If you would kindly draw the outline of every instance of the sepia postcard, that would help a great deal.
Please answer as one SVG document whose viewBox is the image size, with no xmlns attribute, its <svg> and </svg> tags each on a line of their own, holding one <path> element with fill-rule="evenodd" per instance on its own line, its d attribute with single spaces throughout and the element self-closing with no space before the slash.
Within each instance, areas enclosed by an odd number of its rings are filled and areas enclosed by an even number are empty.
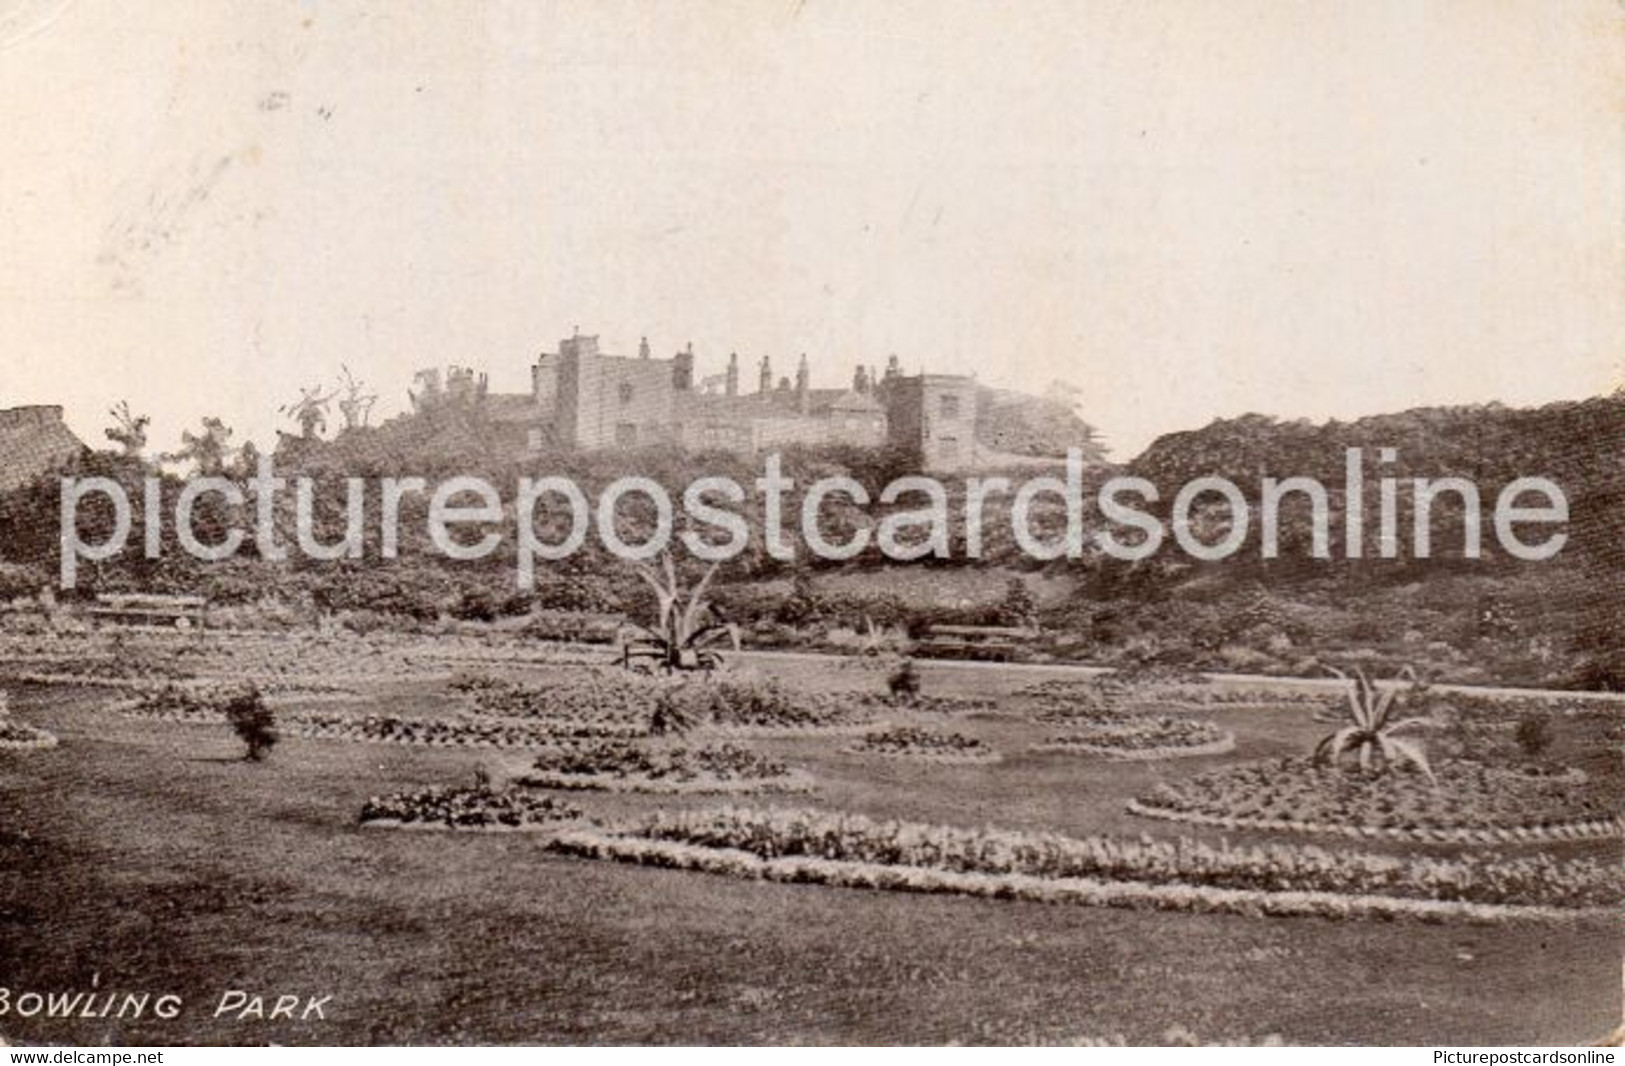
<svg viewBox="0 0 1625 1066">
<path fill-rule="evenodd" d="M 0 1054 L 7 1062 L 163 1063 L 38 1048 L 651 1046 L 1417 1046 L 1453 1064 L 1471 1047 L 1547 1048 L 1528 1062 L 1608 1064 L 1621 1040 L 1625 810 L 1625 6 L 1601 0 L 0 0 Z"/>
</svg>

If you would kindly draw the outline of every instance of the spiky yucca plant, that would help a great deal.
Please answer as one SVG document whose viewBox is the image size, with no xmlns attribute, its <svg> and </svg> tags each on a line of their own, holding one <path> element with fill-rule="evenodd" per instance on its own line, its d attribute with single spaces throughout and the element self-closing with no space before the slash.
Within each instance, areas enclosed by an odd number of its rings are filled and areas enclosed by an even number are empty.
<svg viewBox="0 0 1625 1066">
<path fill-rule="evenodd" d="M 1415 685 L 1419 681 L 1412 667 L 1405 667 L 1386 690 L 1380 688 L 1360 669 L 1356 668 L 1354 678 L 1333 667 L 1327 667 L 1328 671 L 1350 683 L 1347 692 L 1348 723 L 1321 741 L 1315 749 L 1314 760 L 1318 763 L 1335 763 L 1346 752 L 1353 752 L 1362 771 L 1370 771 L 1374 765 L 1397 766 L 1407 762 L 1416 766 L 1432 781 L 1434 776 L 1423 749 L 1413 741 L 1395 735 L 1427 724 L 1425 719 L 1414 718 L 1395 721 L 1393 717 L 1401 690 L 1396 682 L 1407 678 Z"/>
<path fill-rule="evenodd" d="M 676 566 L 668 552 L 662 557 L 660 570 L 644 564 L 635 564 L 636 571 L 655 593 L 658 606 L 657 617 L 653 625 L 635 624 L 643 635 L 627 641 L 623 650 L 623 663 L 629 666 L 646 661 L 668 673 L 696 670 L 710 671 L 722 664 L 722 656 L 713 647 L 726 638 L 736 652 L 740 646 L 738 626 L 718 619 L 705 595 L 721 563 L 714 563 L 684 600 Z"/>
</svg>

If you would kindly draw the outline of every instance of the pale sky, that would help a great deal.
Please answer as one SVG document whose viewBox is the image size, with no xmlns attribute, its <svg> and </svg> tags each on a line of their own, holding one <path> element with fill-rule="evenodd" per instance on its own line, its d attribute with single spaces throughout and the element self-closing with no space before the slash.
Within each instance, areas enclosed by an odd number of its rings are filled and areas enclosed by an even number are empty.
<svg viewBox="0 0 1625 1066">
<path fill-rule="evenodd" d="M 1625 54 L 1621 8 L 1609 0 L 964 2 L 769 0 L 667 3 L 574 3 L 0 0 L 0 406 L 60 402 L 83 439 L 101 446 L 106 409 L 121 399 L 153 415 L 160 448 L 208 413 L 267 443 L 284 404 L 346 363 L 400 410 L 414 369 L 449 362 L 484 368 L 498 391 L 522 391 L 532 357 L 578 326 L 628 354 L 644 334 L 662 356 L 692 340 L 704 375 L 737 349 L 749 369 L 764 352 L 786 373 L 806 350 L 818 385 L 845 384 L 856 361 L 979 374 L 986 383 L 1038 390 L 1055 377 L 1083 388 L 1084 412 L 1125 460 L 1159 434 L 1251 411 L 1314 419 L 1490 399 L 1520 405 L 1606 393 L 1625 378 Z"/>
</svg>

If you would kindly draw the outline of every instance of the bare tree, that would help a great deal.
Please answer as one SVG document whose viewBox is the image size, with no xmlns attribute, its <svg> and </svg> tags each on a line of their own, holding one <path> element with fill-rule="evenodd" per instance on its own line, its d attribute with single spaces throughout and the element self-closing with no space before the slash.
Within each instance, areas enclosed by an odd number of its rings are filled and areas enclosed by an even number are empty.
<svg viewBox="0 0 1625 1066">
<path fill-rule="evenodd" d="M 339 400 L 338 407 L 344 421 L 344 429 L 351 430 L 369 425 L 371 411 L 378 398 L 376 394 L 365 392 L 365 383 L 355 379 L 347 365 L 341 365 L 343 398 Z"/>
<path fill-rule="evenodd" d="M 287 415 L 299 425 L 301 437 L 308 440 L 316 438 L 327 429 L 327 414 L 328 406 L 337 394 L 336 390 L 323 396 L 320 384 L 307 389 L 301 389 L 301 396 L 297 401 L 280 407 L 279 412 Z"/>
<path fill-rule="evenodd" d="M 116 424 L 104 431 L 107 439 L 121 446 L 126 458 L 140 459 L 148 442 L 147 429 L 151 420 L 147 415 L 134 415 L 127 400 L 121 402 L 108 412 Z"/>
<path fill-rule="evenodd" d="M 234 450 L 229 443 L 234 432 L 219 417 L 209 416 L 202 419 L 202 434 L 182 433 L 182 448 L 177 452 L 167 454 L 162 457 L 165 461 L 193 463 L 195 474 L 202 476 L 221 476 L 225 472 Z"/>
</svg>

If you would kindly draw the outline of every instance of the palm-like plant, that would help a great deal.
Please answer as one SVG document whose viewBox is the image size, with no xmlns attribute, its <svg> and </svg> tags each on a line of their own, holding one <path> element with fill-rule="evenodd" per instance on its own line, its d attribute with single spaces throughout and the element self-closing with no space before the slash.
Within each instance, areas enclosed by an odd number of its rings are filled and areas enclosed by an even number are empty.
<svg viewBox="0 0 1625 1066">
<path fill-rule="evenodd" d="M 1395 720 L 1394 713 L 1401 690 L 1396 682 L 1407 678 L 1415 685 L 1418 681 L 1415 671 L 1406 666 L 1386 689 L 1381 688 L 1357 667 L 1353 680 L 1347 674 L 1333 667 L 1326 667 L 1330 672 L 1351 683 L 1348 689 L 1348 723 L 1321 741 L 1315 749 L 1314 760 L 1318 763 L 1334 763 L 1346 752 L 1353 752 L 1362 771 L 1370 771 L 1374 765 L 1397 766 L 1408 761 L 1433 780 L 1434 776 L 1423 749 L 1414 741 L 1395 735 L 1428 724 L 1425 719 L 1415 718 Z"/>
<path fill-rule="evenodd" d="M 658 609 L 654 625 L 635 624 L 642 635 L 628 640 L 623 647 L 623 665 L 646 662 L 668 673 L 696 670 L 710 671 L 722 664 L 723 656 L 713 647 L 727 638 L 736 652 L 741 647 L 737 625 L 719 619 L 705 595 L 721 563 L 713 563 L 685 599 L 675 564 L 669 553 L 662 556 L 660 571 L 645 564 L 635 564 L 636 571 L 655 593 Z"/>
</svg>

